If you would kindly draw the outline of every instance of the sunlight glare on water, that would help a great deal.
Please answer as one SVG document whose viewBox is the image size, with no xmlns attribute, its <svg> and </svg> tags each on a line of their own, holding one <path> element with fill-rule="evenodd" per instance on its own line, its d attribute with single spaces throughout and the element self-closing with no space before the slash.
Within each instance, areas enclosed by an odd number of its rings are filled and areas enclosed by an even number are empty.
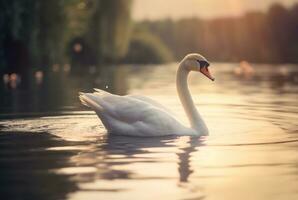
<svg viewBox="0 0 298 200">
<path fill-rule="evenodd" d="M 4 156 L 13 155 L 20 159 L 19 153 L 26 150 L 21 160 L 16 161 L 8 157 L 0 162 L 16 166 L 14 168 L 6 167 L 1 172 L 5 179 L 15 183 L 14 187 L 24 187 L 38 197 L 53 192 L 57 197 L 69 199 L 184 199 L 282 199 L 293 200 L 298 198 L 298 137 L 297 133 L 298 117 L 298 75 L 297 66 L 278 66 L 256 65 L 254 74 L 247 76 L 233 73 L 236 64 L 214 63 L 211 68 L 217 81 L 212 82 L 198 74 L 191 74 L 189 82 L 195 104 L 209 127 L 210 135 L 203 138 L 179 137 L 147 138 L 108 136 L 93 111 L 68 111 L 56 116 L 46 116 L 4 120 L 0 121 L 2 139 L 0 145 L 7 148 L 0 154 Z M 163 66 L 148 66 L 141 69 L 130 68 L 126 78 L 129 94 L 139 94 L 151 97 L 169 108 L 177 118 L 187 124 L 187 119 L 176 93 L 175 82 L 176 63 Z M 27 185 L 22 185 L 8 175 L 16 170 L 20 175 L 17 179 L 25 181 L 25 167 L 30 176 L 36 178 L 35 182 L 28 181 Z M 41 195 L 33 188 L 41 181 L 47 184 Z M 56 184 L 64 186 L 60 189 L 51 187 L 51 179 L 56 179 Z M 15 144 L 11 140 L 23 138 Z M 39 164 L 41 156 L 45 164 Z"/>
</svg>

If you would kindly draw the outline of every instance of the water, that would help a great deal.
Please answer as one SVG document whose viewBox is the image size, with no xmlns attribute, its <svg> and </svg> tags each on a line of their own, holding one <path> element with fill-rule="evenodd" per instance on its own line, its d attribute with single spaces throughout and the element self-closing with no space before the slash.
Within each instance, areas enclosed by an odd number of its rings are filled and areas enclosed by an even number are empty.
<svg viewBox="0 0 298 200">
<path fill-rule="evenodd" d="M 164 199 L 255 199 L 298 199 L 298 86 L 298 66 L 286 65 L 277 66 L 261 65 L 254 65 L 255 71 L 244 75 L 235 70 L 237 64 L 214 63 L 212 67 L 216 81 L 212 82 L 198 74 L 192 74 L 190 78 L 190 88 L 197 107 L 204 118 L 210 130 L 210 136 L 203 138 L 179 137 L 143 138 L 107 136 L 103 127 L 93 112 L 79 106 L 76 94 L 78 90 L 88 90 L 97 85 L 119 94 L 140 94 L 149 96 L 167 106 L 183 122 L 188 123 L 177 97 L 175 87 L 175 77 L 176 63 L 163 66 L 149 66 L 141 68 L 125 66 L 110 71 L 101 78 L 85 79 L 67 76 L 57 77 L 44 86 L 33 89 L 29 92 L 8 89 L 4 90 L 6 100 L 2 100 L 0 128 L 0 194 L 3 199 Z"/>
</svg>

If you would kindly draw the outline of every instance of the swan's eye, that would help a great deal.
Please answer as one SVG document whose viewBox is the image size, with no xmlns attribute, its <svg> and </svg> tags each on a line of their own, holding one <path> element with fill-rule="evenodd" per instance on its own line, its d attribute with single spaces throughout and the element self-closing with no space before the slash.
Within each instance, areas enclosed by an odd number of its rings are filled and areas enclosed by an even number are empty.
<svg viewBox="0 0 298 200">
<path fill-rule="evenodd" d="M 203 61 L 197 60 L 199 63 L 201 68 L 202 67 L 208 67 L 210 65 L 207 61 Z"/>
</svg>

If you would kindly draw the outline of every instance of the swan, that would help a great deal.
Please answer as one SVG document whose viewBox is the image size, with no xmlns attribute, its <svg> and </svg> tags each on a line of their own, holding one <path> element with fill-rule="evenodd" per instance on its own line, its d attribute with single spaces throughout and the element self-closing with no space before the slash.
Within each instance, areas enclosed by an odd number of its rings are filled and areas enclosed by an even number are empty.
<svg viewBox="0 0 298 200">
<path fill-rule="evenodd" d="M 192 53 L 185 56 L 179 65 L 176 77 L 176 85 L 178 94 L 191 126 L 187 127 L 183 125 L 173 116 L 169 110 L 159 103 L 145 96 L 133 95 L 120 96 L 98 89 L 93 89 L 96 91 L 92 93 L 79 93 L 79 98 L 82 104 L 94 110 L 100 119 L 109 134 L 150 137 L 171 135 L 190 136 L 203 136 L 208 135 L 208 129 L 205 123 L 196 108 L 190 94 L 187 83 L 187 79 L 190 71 L 200 72 L 213 81 L 215 81 L 208 69 L 209 63 L 206 58 L 201 55 L 196 53 Z"/>
</svg>

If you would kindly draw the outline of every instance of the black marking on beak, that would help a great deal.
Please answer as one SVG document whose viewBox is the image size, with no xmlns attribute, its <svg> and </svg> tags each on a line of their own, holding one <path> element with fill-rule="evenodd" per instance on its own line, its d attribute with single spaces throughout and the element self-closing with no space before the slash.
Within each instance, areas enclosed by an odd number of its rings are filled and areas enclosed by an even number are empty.
<svg viewBox="0 0 298 200">
<path fill-rule="evenodd" d="M 201 69 L 203 67 L 209 67 L 210 65 L 207 61 L 203 61 L 197 60 L 200 65 Z"/>
</svg>

